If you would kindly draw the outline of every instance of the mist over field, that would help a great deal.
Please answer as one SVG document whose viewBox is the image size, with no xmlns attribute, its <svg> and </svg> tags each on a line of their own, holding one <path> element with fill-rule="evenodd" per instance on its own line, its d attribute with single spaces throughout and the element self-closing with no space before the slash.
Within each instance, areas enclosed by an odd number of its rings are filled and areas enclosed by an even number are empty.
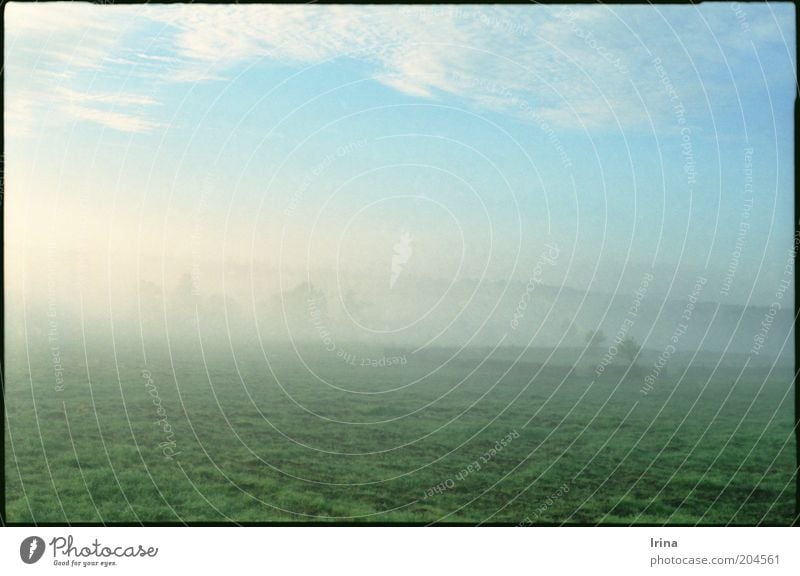
<svg viewBox="0 0 800 576">
<path fill-rule="evenodd" d="M 6 7 L 5 350 L 7 511 L 13 521 L 289 521 L 725 524 L 790 524 L 796 473 L 793 409 L 795 257 L 793 115 L 796 81 L 794 6 L 786 3 L 679 6 L 107 6 L 80 4 L 11 4 Z"/>
<path fill-rule="evenodd" d="M 91 340 L 102 339 L 112 328 L 120 339 L 161 343 L 168 334 L 174 343 L 184 341 L 194 346 L 201 340 L 219 346 L 261 342 L 268 344 L 292 342 L 312 348 L 329 348 L 341 344 L 399 347 L 410 350 L 441 347 L 525 347 L 574 349 L 576 355 L 589 346 L 589 332 L 602 330 L 610 345 L 618 334 L 632 337 L 653 351 L 668 346 L 679 323 L 688 327 L 674 345 L 677 351 L 724 354 L 731 362 L 749 353 L 761 363 L 778 360 L 791 364 L 793 345 L 793 291 L 787 291 L 778 308 L 767 305 L 730 304 L 708 299 L 713 290 L 708 279 L 683 299 L 657 297 L 656 275 L 643 276 L 645 286 L 630 294 L 583 291 L 575 288 L 520 280 L 485 282 L 474 280 L 449 281 L 416 276 L 413 269 L 404 272 L 404 280 L 389 288 L 390 264 L 346 288 L 338 286 L 334 275 L 308 273 L 309 280 L 270 289 L 259 278 L 269 278 L 270 271 L 228 266 L 224 293 L 195 291 L 191 273 L 185 272 L 169 288 L 147 280 L 120 286 L 98 274 L 97 283 L 87 287 L 59 261 L 58 288 L 38 294 L 29 290 L 27 306 L 28 340 L 46 340 L 50 318 L 57 318 L 59 330 L 71 338 L 85 335 Z M 24 339 L 23 298 L 9 293 L 7 321 L 10 336 Z M 689 306 L 689 321 L 680 321 Z"/>
</svg>

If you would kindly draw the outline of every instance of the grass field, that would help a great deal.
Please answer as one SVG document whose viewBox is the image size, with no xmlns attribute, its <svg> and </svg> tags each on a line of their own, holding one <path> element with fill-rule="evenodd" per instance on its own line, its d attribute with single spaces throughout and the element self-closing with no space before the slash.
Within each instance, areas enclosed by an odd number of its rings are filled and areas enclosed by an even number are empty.
<svg viewBox="0 0 800 576">
<path fill-rule="evenodd" d="M 86 364 L 81 348 L 61 347 L 63 390 L 58 389 L 52 361 L 28 365 L 28 358 L 48 358 L 46 350 L 10 350 L 6 375 L 6 509 L 9 522 L 320 522 L 609 523 L 787 525 L 793 520 L 794 459 L 791 369 L 690 367 L 671 364 L 646 396 L 641 391 L 647 359 L 637 373 L 624 378 L 621 366 L 594 380 L 590 363 L 544 362 L 547 355 L 529 352 L 514 363 L 512 352 L 452 356 L 447 350 L 407 356 L 407 363 L 384 367 L 351 366 L 332 354 L 303 352 L 304 365 L 290 349 L 268 349 L 265 357 L 257 347 L 172 349 L 143 359 L 140 348 L 113 351 L 107 342 L 91 347 Z"/>
</svg>

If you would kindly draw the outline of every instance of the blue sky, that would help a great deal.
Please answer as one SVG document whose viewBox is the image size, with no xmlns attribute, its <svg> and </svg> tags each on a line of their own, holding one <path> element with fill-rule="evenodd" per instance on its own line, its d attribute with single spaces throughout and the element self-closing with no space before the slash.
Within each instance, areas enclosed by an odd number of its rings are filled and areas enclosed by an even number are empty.
<svg viewBox="0 0 800 576">
<path fill-rule="evenodd" d="M 747 234 L 728 301 L 768 303 L 774 293 L 793 234 L 793 101 L 796 88 L 794 10 L 792 3 L 653 6 L 356 7 L 352 6 L 133 6 L 11 3 L 6 6 L 6 87 L 7 213 L 10 245 L 22 245 L 30 257 L 45 245 L 79 246 L 116 262 L 143 260 L 153 276 L 177 273 L 198 250 L 211 259 L 277 267 L 296 278 L 335 268 L 353 283 L 387 256 L 402 231 L 410 230 L 415 239 L 421 275 L 429 279 L 526 277 L 546 242 L 557 241 L 565 256 L 546 272 L 545 281 L 610 292 L 634 290 L 645 270 L 658 269 L 661 294 L 681 298 L 699 272 L 718 280 L 730 266 L 742 217 L 746 149 L 752 148 L 753 204 Z M 696 167 L 694 183 L 685 174 L 687 141 Z"/>
</svg>

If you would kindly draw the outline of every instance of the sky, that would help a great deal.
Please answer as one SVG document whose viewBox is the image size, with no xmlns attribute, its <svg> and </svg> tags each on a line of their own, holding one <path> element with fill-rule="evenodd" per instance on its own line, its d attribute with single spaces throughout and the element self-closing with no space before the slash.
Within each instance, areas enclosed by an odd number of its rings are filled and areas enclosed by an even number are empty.
<svg viewBox="0 0 800 576">
<path fill-rule="evenodd" d="M 793 240 L 793 109 L 796 86 L 794 7 L 792 3 L 610 6 L 305 6 L 115 5 L 11 2 L 5 5 L 6 290 L 33 294 L 56 276 L 61 287 L 80 282 L 89 302 L 124 301 L 146 281 L 170 291 L 189 275 L 198 294 L 230 293 L 241 299 L 288 292 L 308 281 L 343 303 L 426 285 L 432 309 L 454 283 L 536 282 L 601 293 L 632 294 L 647 273 L 655 274 L 651 294 L 664 299 L 685 299 L 700 274 L 711 281 L 701 300 L 766 305 L 774 299 Z M 536 266 L 555 246 L 559 256 L 546 266 Z"/>
</svg>

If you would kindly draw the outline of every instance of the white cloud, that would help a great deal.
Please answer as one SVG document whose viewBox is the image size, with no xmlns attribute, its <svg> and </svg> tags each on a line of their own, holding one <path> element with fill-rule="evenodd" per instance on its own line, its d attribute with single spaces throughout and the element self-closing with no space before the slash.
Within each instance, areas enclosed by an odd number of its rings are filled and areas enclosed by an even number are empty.
<svg viewBox="0 0 800 576">
<path fill-rule="evenodd" d="M 377 6 L 185 5 L 100 6 L 66 3 L 39 5 L 11 3 L 5 19 L 16 40 L 37 35 L 48 40 L 41 54 L 49 54 L 51 73 L 68 74 L 76 69 L 100 71 L 109 66 L 127 66 L 130 73 L 171 82 L 199 82 L 224 79 L 226 69 L 263 58 L 288 64 L 311 64 L 338 57 L 355 58 L 372 64 L 375 80 L 406 94 L 425 99 L 448 93 L 482 108 L 504 101 L 498 91 L 526 101 L 557 128 L 595 128 L 644 125 L 649 114 L 669 118 L 669 105 L 651 62 L 656 55 L 669 62 L 670 76 L 680 88 L 682 97 L 702 110 L 708 93 L 716 94 L 726 86 L 714 82 L 724 68 L 751 54 L 749 39 L 742 37 L 736 16 L 729 5 L 661 7 L 555 6 Z M 795 42 L 790 10 L 746 6 L 748 22 L 754 42 L 783 35 Z M 137 45 L 124 51 L 124 31 L 149 29 L 143 36 L 132 35 Z M 157 124 L 144 118 L 138 129 Z"/>
<path fill-rule="evenodd" d="M 65 111 L 74 118 L 92 122 L 108 128 L 124 132 L 135 133 L 144 133 L 149 132 L 162 125 L 161 124 L 140 116 L 109 110 L 104 110 L 76 104 L 66 104 Z"/>
<path fill-rule="evenodd" d="M 50 92 L 23 90 L 10 90 L 7 98 L 5 114 L 9 134 L 15 136 L 25 136 L 35 134 L 34 127 L 45 120 L 62 124 L 72 121 L 88 121 L 113 130 L 134 133 L 146 133 L 162 126 L 142 112 L 142 108 L 156 105 L 158 102 L 150 96 L 132 93 L 92 91 L 86 92 L 75 90 L 62 85 L 56 85 Z"/>
<path fill-rule="evenodd" d="M 131 18 L 130 8 L 99 6 L 86 3 L 60 2 L 41 4 L 12 2 L 7 5 L 5 13 L 7 94 L 13 103 L 5 109 L 14 135 L 35 135 L 32 128 L 45 120 L 49 123 L 61 125 L 74 121 L 86 121 L 119 131 L 139 133 L 154 130 L 160 123 L 148 118 L 143 108 L 157 104 L 153 98 L 130 92 L 122 83 L 119 90 L 103 91 L 90 87 L 108 81 L 126 64 L 118 55 L 120 43 L 128 32 L 145 20 Z"/>
<path fill-rule="evenodd" d="M 121 111 L 121 109 L 154 105 L 158 102 L 149 96 L 129 93 L 92 91 L 93 92 L 82 92 L 60 86 L 54 93 L 55 104 L 67 115 L 75 119 L 93 122 L 104 127 L 124 132 L 139 133 L 149 132 L 162 125 L 140 113 L 136 114 L 129 110 Z"/>
<path fill-rule="evenodd" d="M 654 53 L 673 60 L 676 81 L 685 80 L 684 98 L 700 98 L 702 90 L 693 76 L 692 64 L 698 61 L 703 68 L 719 66 L 725 56 L 709 46 L 709 31 L 692 6 L 669 10 L 650 7 L 633 8 L 516 6 L 512 7 L 446 6 L 429 7 L 275 6 L 193 6 L 171 7 L 149 6 L 146 15 L 175 27 L 174 50 L 187 61 L 231 65 L 248 59 L 267 58 L 284 62 L 310 63 L 340 56 L 352 56 L 374 63 L 376 80 L 401 92 L 423 98 L 435 97 L 440 92 L 450 93 L 482 106 L 494 96 L 483 84 L 500 86 L 539 109 L 542 116 L 560 128 L 592 128 L 614 126 L 618 120 L 624 126 L 643 124 L 649 113 L 664 114 L 668 107 L 651 62 Z M 708 8 L 728 51 L 739 50 L 728 29 L 736 24 L 733 13 Z M 635 83 L 645 100 L 643 105 L 631 84 Z M 685 48 L 691 58 L 681 57 Z"/>
<path fill-rule="evenodd" d="M 34 103 L 36 98 L 36 94 L 25 91 L 7 91 L 5 97 L 4 121 L 6 134 L 11 137 L 16 137 L 27 136 L 31 134 L 37 120 L 37 116 Z"/>
<path fill-rule="evenodd" d="M 98 91 L 86 92 L 81 92 L 64 87 L 58 87 L 57 92 L 62 99 L 69 103 L 100 104 L 119 106 L 124 106 L 139 105 L 148 106 L 158 104 L 154 99 L 148 96 L 134 94 L 102 92 Z"/>
<path fill-rule="evenodd" d="M 4 7 L 5 11 L 4 16 L 6 29 L 15 34 L 25 34 L 36 33 L 59 34 L 79 32 L 114 32 L 115 24 L 108 19 L 109 12 L 102 12 L 95 6 L 87 2 L 55 2 L 44 5 L 26 2 L 7 2 Z"/>
</svg>

